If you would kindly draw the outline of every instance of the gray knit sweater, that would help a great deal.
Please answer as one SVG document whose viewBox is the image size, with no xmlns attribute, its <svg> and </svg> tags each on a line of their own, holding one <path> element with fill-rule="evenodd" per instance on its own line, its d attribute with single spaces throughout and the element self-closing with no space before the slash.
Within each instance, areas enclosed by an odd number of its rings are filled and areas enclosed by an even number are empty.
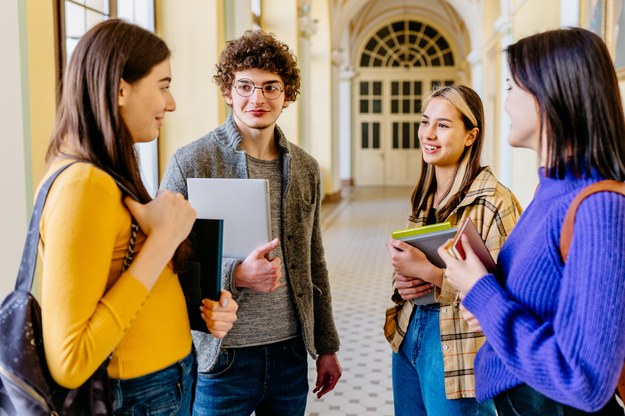
<svg viewBox="0 0 625 416">
<path fill-rule="evenodd" d="M 330 288 L 319 224 L 320 197 L 320 176 L 318 163 L 302 149 L 287 141 L 281 130 L 276 126 L 275 135 L 283 156 L 283 189 L 281 242 L 287 279 L 297 312 L 304 341 L 309 354 L 314 358 L 319 354 L 335 352 L 339 350 L 339 337 L 333 319 Z M 201 138 L 177 150 L 167 167 L 161 186 L 188 197 L 186 179 L 206 177 L 248 178 L 246 155 L 239 147 L 242 138 L 230 116 L 224 124 Z M 209 371 L 215 363 L 222 341 L 205 333 L 193 331 L 193 341 L 198 354 L 199 372 Z M 234 269 L 241 261 L 233 258 L 222 258 L 222 287 L 232 292 L 235 301 L 239 293 L 234 284 Z"/>
</svg>

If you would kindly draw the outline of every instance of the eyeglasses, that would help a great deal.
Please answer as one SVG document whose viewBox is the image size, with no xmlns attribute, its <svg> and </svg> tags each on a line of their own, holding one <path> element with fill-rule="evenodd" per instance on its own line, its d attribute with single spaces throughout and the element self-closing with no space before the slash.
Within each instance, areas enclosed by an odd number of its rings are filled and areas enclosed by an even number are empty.
<svg viewBox="0 0 625 416">
<path fill-rule="evenodd" d="M 256 89 L 260 89 L 263 96 L 270 100 L 274 100 L 278 98 L 282 94 L 283 90 L 281 86 L 278 82 L 273 82 L 265 84 L 261 86 L 256 86 L 251 80 L 247 79 L 240 79 L 234 84 L 234 88 L 238 95 L 242 97 L 249 97 L 254 94 Z"/>
</svg>

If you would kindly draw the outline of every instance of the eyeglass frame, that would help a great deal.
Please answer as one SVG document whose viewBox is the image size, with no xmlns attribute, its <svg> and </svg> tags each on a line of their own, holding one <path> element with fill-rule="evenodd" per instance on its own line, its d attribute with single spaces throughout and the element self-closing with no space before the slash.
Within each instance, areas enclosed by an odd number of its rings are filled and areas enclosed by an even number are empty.
<svg viewBox="0 0 625 416">
<path fill-rule="evenodd" d="M 279 81 L 269 81 L 265 83 L 261 86 L 257 86 L 253 81 L 247 78 L 242 78 L 233 83 L 232 87 L 236 92 L 240 96 L 245 98 L 250 97 L 255 93 L 256 89 L 260 89 L 262 96 L 269 100 L 275 100 L 279 98 L 282 94 L 284 90 L 283 86 L 281 85 Z M 265 94 L 265 87 L 270 86 L 274 86 L 274 84 L 278 86 L 280 93 L 274 98 L 267 97 Z M 248 84 L 252 89 L 249 95 L 245 95 L 241 94 L 237 88 L 237 84 L 242 82 Z"/>
</svg>

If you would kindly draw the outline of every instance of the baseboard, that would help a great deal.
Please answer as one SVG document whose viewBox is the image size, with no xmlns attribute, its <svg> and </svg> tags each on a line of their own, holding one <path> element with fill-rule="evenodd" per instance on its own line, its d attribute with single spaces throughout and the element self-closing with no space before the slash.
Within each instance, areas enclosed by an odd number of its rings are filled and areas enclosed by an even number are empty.
<svg viewBox="0 0 625 416">
<path fill-rule="evenodd" d="M 341 186 L 344 187 L 353 187 L 354 185 L 354 179 L 352 178 L 348 178 L 350 179 L 342 179 L 341 182 Z"/>
<path fill-rule="evenodd" d="M 342 200 L 341 190 L 331 193 L 326 193 L 324 196 L 322 203 L 336 203 Z"/>
</svg>

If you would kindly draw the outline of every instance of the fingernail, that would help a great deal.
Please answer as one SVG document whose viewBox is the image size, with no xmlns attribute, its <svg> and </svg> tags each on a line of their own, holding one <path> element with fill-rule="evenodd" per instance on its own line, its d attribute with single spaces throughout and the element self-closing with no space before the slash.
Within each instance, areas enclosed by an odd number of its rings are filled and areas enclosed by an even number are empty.
<svg viewBox="0 0 625 416">
<path fill-rule="evenodd" d="M 228 304 L 228 299 L 223 299 L 221 302 L 221 306 L 224 307 L 226 307 Z"/>
</svg>

